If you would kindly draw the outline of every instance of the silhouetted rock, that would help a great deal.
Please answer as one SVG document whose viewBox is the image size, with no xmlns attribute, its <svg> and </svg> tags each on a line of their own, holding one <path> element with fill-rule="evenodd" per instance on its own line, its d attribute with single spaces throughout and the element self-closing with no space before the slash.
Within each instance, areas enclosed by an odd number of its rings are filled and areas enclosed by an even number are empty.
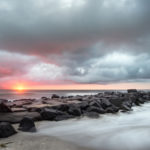
<svg viewBox="0 0 150 150">
<path fill-rule="evenodd" d="M 7 122 L 1 122 L 0 125 L 0 138 L 5 138 L 13 135 L 17 133 L 11 124 Z"/>
<path fill-rule="evenodd" d="M 107 109 L 105 108 L 112 106 L 112 104 L 108 99 L 104 98 L 99 101 L 101 101 L 101 105 L 103 109 Z"/>
<path fill-rule="evenodd" d="M 100 103 L 95 100 L 91 101 L 89 104 L 90 106 L 101 107 Z"/>
<path fill-rule="evenodd" d="M 119 110 L 119 108 L 115 106 L 110 106 L 112 107 L 108 107 L 105 109 L 106 113 L 117 113 Z"/>
<path fill-rule="evenodd" d="M 80 107 L 79 107 L 76 105 L 70 105 L 68 112 L 70 114 L 76 116 L 80 116 L 82 112 L 81 111 Z"/>
<path fill-rule="evenodd" d="M 124 99 L 122 99 L 118 97 L 119 98 L 111 98 L 109 99 L 110 103 L 120 108 L 122 106 L 123 100 Z"/>
<path fill-rule="evenodd" d="M 0 112 L 12 112 L 11 109 L 12 108 L 10 108 L 6 105 L 4 100 L 0 100 Z"/>
<path fill-rule="evenodd" d="M 24 117 L 21 121 L 19 125 L 18 131 L 19 130 L 26 132 L 36 132 L 36 128 L 34 122 L 34 120 L 32 118 L 28 117 Z"/>
<path fill-rule="evenodd" d="M 137 90 L 135 89 L 128 89 L 127 92 L 130 93 L 137 93 Z"/>
<path fill-rule="evenodd" d="M 64 112 L 53 109 L 49 108 L 43 108 L 41 112 L 40 113 L 42 117 L 43 120 L 52 120 L 50 121 L 56 120 L 54 119 L 58 116 L 65 115 L 65 113 Z"/>
<path fill-rule="evenodd" d="M 102 108 L 94 106 L 90 106 L 87 110 L 87 112 L 96 112 L 102 114 L 106 113 L 104 112 L 106 111 Z"/>
<path fill-rule="evenodd" d="M 88 101 L 81 101 L 83 102 L 78 104 L 78 105 L 82 111 L 86 110 L 89 105 Z"/>
<path fill-rule="evenodd" d="M 68 104 L 60 104 L 62 105 L 52 106 L 53 110 L 54 109 L 65 112 L 68 112 L 69 106 Z"/>
<path fill-rule="evenodd" d="M 53 99 L 56 98 L 60 98 L 60 96 L 56 94 L 54 94 L 50 97 Z"/>
</svg>

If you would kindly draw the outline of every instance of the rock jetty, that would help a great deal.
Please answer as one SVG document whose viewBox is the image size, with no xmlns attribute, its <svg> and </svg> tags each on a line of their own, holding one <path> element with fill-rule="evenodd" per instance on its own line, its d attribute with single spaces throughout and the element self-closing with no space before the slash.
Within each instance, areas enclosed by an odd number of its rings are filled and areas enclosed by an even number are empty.
<svg viewBox="0 0 150 150">
<path fill-rule="evenodd" d="M 130 89 L 126 91 L 128 92 L 103 92 L 93 95 L 87 95 L 81 96 L 79 95 L 75 96 L 61 97 L 58 95 L 54 94 L 50 97 L 43 97 L 39 99 L 25 99 L 15 100 L 11 102 L 7 100 L 0 100 L 0 122 L 3 123 L 5 122 L 10 123 L 20 123 L 19 128 L 19 130 L 24 131 L 31 132 L 34 130 L 35 133 L 36 129 L 34 122 L 35 121 L 47 120 L 52 121 L 59 121 L 68 119 L 73 118 L 85 116 L 93 118 L 97 118 L 102 114 L 110 113 L 125 112 L 132 111 L 132 107 L 138 105 L 138 106 L 146 102 L 150 102 L 150 92 L 138 91 L 135 89 Z"/>
</svg>

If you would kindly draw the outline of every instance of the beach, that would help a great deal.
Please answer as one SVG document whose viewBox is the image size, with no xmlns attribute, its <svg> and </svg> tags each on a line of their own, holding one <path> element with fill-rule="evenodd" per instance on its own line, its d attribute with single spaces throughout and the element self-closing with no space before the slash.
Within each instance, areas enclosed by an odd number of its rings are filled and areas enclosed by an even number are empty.
<svg viewBox="0 0 150 150">
<path fill-rule="evenodd" d="M 0 139 L 0 145 L 7 143 L 10 143 L 5 145 L 7 146 L 5 147 L 0 147 L 1 150 L 49 150 L 47 149 L 52 150 L 88 150 L 88 149 L 77 145 L 70 142 L 64 141 L 52 136 L 42 135 L 35 134 L 31 133 L 20 132 L 8 138 L 2 139 Z"/>
<path fill-rule="evenodd" d="M 150 126 L 149 128 L 150 122 L 150 92 L 138 91 L 135 89 L 130 89 L 126 92 L 113 92 L 107 91 L 91 95 L 60 96 L 55 94 L 50 97 L 42 97 L 38 99 L 22 99 L 11 101 L 5 99 L 1 99 L 0 108 L 0 148 L 6 150 L 48 150 L 46 149 L 55 150 L 86 150 L 90 149 L 103 150 L 149 150 L 150 146 Z"/>
</svg>

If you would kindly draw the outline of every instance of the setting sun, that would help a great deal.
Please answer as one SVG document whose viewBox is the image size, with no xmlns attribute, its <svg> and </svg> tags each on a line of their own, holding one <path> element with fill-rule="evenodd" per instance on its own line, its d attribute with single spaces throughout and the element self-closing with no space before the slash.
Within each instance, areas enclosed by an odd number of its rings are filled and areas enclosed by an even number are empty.
<svg viewBox="0 0 150 150">
<path fill-rule="evenodd" d="M 22 91 L 24 90 L 24 87 L 22 86 L 19 86 L 15 88 L 17 89 L 15 90 Z"/>
<path fill-rule="evenodd" d="M 26 88 L 25 84 L 15 84 L 13 87 L 14 90 L 20 92 L 24 91 Z"/>
</svg>

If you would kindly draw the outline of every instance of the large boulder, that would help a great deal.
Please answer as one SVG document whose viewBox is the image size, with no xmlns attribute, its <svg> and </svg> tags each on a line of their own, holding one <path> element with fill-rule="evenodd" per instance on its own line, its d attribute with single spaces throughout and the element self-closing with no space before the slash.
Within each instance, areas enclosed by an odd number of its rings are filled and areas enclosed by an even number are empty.
<svg viewBox="0 0 150 150">
<path fill-rule="evenodd" d="M 119 110 L 119 108 L 115 106 L 113 106 L 106 108 L 105 112 L 106 111 L 108 113 L 117 113 Z"/>
<path fill-rule="evenodd" d="M 56 94 L 54 94 L 50 97 L 53 99 L 56 98 L 60 98 L 60 96 Z"/>
<path fill-rule="evenodd" d="M 82 111 L 86 110 L 87 109 L 89 105 L 88 101 L 81 101 L 83 102 L 78 104 L 78 105 Z"/>
<path fill-rule="evenodd" d="M 7 122 L 1 122 L 0 125 L 0 138 L 4 138 L 8 137 L 17 133 L 11 124 Z"/>
<path fill-rule="evenodd" d="M 87 112 L 94 112 L 102 114 L 106 113 L 104 112 L 106 111 L 102 108 L 94 106 L 90 106 L 87 110 Z"/>
<path fill-rule="evenodd" d="M 123 99 L 118 97 L 119 98 L 111 98 L 109 99 L 110 103 L 120 108 L 122 107 L 122 104 L 124 100 Z"/>
<path fill-rule="evenodd" d="M 28 117 L 24 117 L 21 121 L 19 125 L 18 131 L 19 130 L 26 132 L 36 132 L 36 128 L 34 122 L 34 120 L 32 118 Z"/>
<path fill-rule="evenodd" d="M 135 89 L 128 89 L 127 92 L 130 93 L 137 93 L 137 90 Z"/>
<path fill-rule="evenodd" d="M 94 100 L 90 102 L 89 105 L 90 106 L 101 107 L 100 103 L 98 101 Z"/>
<path fill-rule="evenodd" d="M 52 108 L 60 111 L 67 112 L 69 108 L 69 105 L 67 104 L 62 104 L 60 105 L 52 106 Z"/>
<path fill-rule="evenodd" d="M 108 107 L 112 106 L 112 105 L 108 99 L 104 98 L 102 99 L 100 99 L 102 108 L 105 109 Z"/>
<path fill-rule="evenodd" d="M 73 105 L 70 105 L 68 112 L 70 115 L 76 116 L 80 116 L 82 113 L 80 107 L 76 105 L 72 104 Z"/>
<path fill-rule="evenodd" d="M 6 105 L 4 100 L 0 100 L 0 112 L 12 112 L 10 108 L 11 107 L 9 107 Z"/>
<path fill-rule="evenodd" d="M 65 115 L 67 114 L 61 111 L 50 108 L 43 108 L 40 113 L 42 117 L 43 120 L 49 120 L 54 121 L 56 117 L 64 115 Z"/>
</svg>

